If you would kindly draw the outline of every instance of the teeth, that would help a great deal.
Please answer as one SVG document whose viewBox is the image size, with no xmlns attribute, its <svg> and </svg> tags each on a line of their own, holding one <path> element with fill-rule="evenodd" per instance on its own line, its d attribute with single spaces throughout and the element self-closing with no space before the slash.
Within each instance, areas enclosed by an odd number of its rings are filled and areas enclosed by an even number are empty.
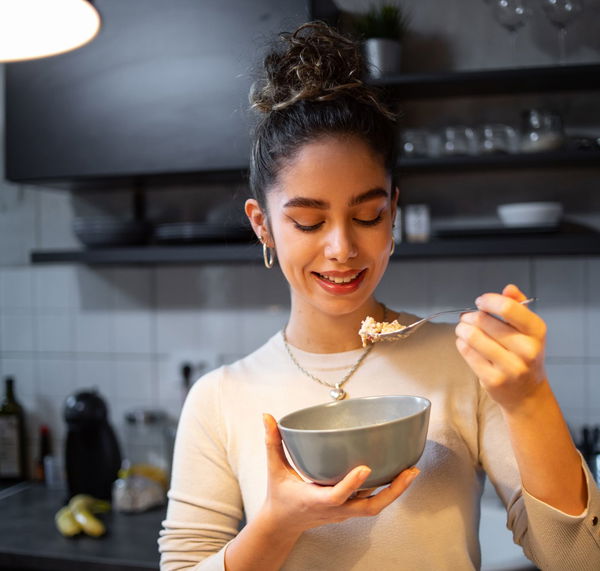
<svg viewBox="0 0 600 571">
<path fill-rule="evenodd" d="M 321 277 L 333 283 L 340 284 L 349 283 L 354 280 L 358 276 L 360 272 L 357 272 L 357 273 L 351 276 L 345 277 L 334 277 L 328 276 L 324 274 L 319 274 Z"/>
</svg>

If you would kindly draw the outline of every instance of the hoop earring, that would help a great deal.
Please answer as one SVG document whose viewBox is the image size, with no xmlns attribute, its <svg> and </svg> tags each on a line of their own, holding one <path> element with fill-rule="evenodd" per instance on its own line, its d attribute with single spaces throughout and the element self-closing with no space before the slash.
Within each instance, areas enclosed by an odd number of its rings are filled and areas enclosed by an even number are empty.
<svg viewBox="0 0 600 571">
<path fill-rule="evenodd" d="M 392 238 L 392 243 L 389 256 L 390 255 L 391 257 L 394 253 L 395 249 L 395 242 Z"/>
<path fill-rule="evenodd" d="M 266 242 L 262 241 L 263 249 L 263 258 L 264 264 L 267 269 L 271 269 L 273 267 L 275 259 L 275 249 L 267 246 Z"/>
</svg>

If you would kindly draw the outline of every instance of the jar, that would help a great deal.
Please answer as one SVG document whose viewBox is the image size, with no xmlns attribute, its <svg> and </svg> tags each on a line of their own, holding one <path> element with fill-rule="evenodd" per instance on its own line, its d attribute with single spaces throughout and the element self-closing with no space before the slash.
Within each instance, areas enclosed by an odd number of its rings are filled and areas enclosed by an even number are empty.
<svg viewBox="0 0 600 571">
<path fill-rule="evenodd" d="M 456 155 L 474 155 L 477 151 L 477 143 L 475 131 L 470 127 L 458 125 L 459 126 L 448 126 L 443 130 L 442 143 L 442 153 L 449 156 Z"/>
<path fill-rule="evenodd" d="M 426 157 L 430 154 L 428 147 L 428 135 L 426 131 L 421 129 L 407 129 L 402 132 L 401 139 L 402 156 L 409 158 L 419 158 Z"/>
<path fill-rule="evenodd" d="M 480 128 L 479 145 L 479 152 L 483 154 L 506 153 L 515 153 L 518 147 L 517 140 L 517 134 L 515 130 L 508 125 L 502 124 L 485 124 Z"/>
<path fill-rule="evenodd" d="M 564 141 L 564 136 L 561 119 L 558 114 L 548 111 L 543 111 L 535 109 L 531 109 L 524 112 L 523 117 L 523 129 L 521 143 L 521 151 L 526 152 L 539 152 L 555 150 L 561 147 Z"/>
<path fill-rule="evenodd" d="M 135 409 L 125 413 L 124 449 L 124 457 L 129 465 L 149 465 L 162 470 L 168 476 L 170 472 L 173 444 L 168 417 L 164 411 L 147 409 Z"/>
</svg>

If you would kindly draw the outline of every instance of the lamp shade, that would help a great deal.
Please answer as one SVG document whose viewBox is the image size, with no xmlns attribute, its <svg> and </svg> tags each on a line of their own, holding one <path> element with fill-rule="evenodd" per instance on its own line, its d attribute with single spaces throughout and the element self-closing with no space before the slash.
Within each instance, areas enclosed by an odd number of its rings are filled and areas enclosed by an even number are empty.
<svg viewBox="0 0 600 571">
<path fill-rule="evenodd" d="M 98 33 L 101 23 L 100 15 L 89 0 L 0 0 L 0 62 L 8 62 L 40 58 L 65 52 L 78 48 L 92 40 Z"/>
</svg>

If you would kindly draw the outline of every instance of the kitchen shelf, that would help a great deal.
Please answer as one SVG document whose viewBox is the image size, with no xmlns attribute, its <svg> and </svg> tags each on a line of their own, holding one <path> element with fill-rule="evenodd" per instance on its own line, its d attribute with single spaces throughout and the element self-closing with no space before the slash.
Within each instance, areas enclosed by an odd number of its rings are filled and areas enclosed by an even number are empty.
<svg viewBox="0 0 600 571">
<path fill-rule="evenodd" d="M 508 95 L 557 91 L 600 90 L 600 64 L 595 64 L 510 68 L 467 71 L 449 71 L 425 73 L 401 73 L 369 80 L 370 84 L 383 86 L 395 100 L 443 98 L 450 97 L 464 97 L 488 95 Z"/>
<path fill-rule="evenodd" d="M 75 263 L 92 265 L 109 264 L 121 265 L 150 264 L 172 264 L 195 263 L 213 264 L 230 263 L 253 263 L 262 261 L 262 249 L 255 243 L 248 242 L 235 244 L 211 244 L 167 246 L 140 246 L 99 248 L 76 250 L 39 250 L 31 252 L 31 263 Z"/>
<path fill-rule="evenodd" d="M 459 156 L 432 158 L 409 158 L 401 157 L 398 162 L 398 168 L 404 174 L 412 172 L 466 170 L 478 170 L 500 168 L 524 168 L 581 167 L 600 168 L 600 150 L 576 150 L 545 152 L 521 154 L 501 154 L 470 156 Z"/>
<path fill-rule="evenodd" d="M 600 233 L 591 232 L 573 233 L 557 233 L 548 234 L 517 235 L 505 236 L 459 237 L 435 239 L 425 243 L 402 243 L 397 246 L 392 261 L 414 258 L 491 256 L 570 255 L 600 255 Z M 262 252 L 259 246 L 253 243 L 230 245 L 225 244 L 205 245 L 115 247 L 100 249 L 76 250 L 40 250 L 32 252 L 31 261 L 36 264 L 47 263 L 73 263 L 91 265 L 181 264 L 191 263 L 216 264 L 262 263 Z"/>
</svg>

